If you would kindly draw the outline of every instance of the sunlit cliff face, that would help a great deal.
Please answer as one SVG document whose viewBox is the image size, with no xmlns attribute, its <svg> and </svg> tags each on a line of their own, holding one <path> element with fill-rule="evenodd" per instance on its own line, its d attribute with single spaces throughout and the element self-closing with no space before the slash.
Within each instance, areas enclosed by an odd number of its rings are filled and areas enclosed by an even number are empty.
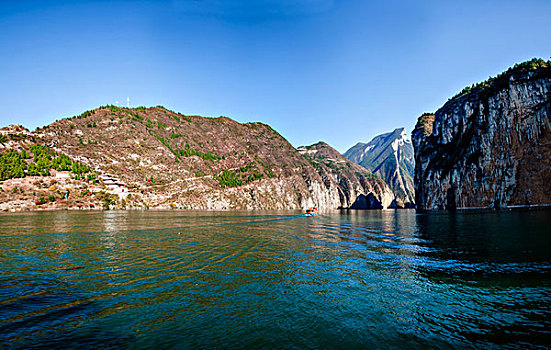
<svg viewBox="0 0 551 350">
<path fill-rule="evenodd" d="M 452 99 L 436 112 L 433 121 L 420 118 L 416 130 L 412 133 L 416 160 L 415 180 L 418 208 L 422 210 L 488 207 L 495 208 L 522 205 L 551 204 L 551 123 L 551 68 L 545 67 L 532 70 L 517 72 L 513 71 L 497 79 L 493 83 Z"/>
</svg>

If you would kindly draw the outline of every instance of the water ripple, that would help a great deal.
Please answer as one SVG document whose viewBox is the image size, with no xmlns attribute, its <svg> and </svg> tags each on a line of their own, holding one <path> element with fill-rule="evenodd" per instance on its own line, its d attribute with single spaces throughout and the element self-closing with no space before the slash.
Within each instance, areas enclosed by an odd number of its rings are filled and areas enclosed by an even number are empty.
<svg viewBox="0 0 551 350">
<path fill-rule="evenodd" d="M 551 301 L 551 270 L 549 216 L 540 212 L 449 215 L 416 215 L 411 211 L 389 211 L 328 213 L 315 218 L 307 218 L 291 213 L 251 213 L 176 212 L 38 213 L 0 216 L 0 342 L 10 348 L 259 348 L 354 348 L 497 347 L 544 347 L 551 344 L 551 313 L 548 306 Z"/>
</svg>

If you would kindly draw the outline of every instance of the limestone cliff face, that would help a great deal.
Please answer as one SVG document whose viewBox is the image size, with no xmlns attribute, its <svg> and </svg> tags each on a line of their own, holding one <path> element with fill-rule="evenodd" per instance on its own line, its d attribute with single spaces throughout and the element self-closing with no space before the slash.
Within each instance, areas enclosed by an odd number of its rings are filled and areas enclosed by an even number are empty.
<svg viewBox="0 0 551 350">
<path fill-rule="evenodd" d="M 415 196 L 414 191 L 413 177 L 414 167 L 414 157 L 412 143 L 408 138 L 404 128 L 397 128 L 394 131 L 376 136 L 368 143 L 358 143 L 345 152 L 344 156 L 354 162 L 366 168 L 375 174 L 380 176 L 391 188 L 396 199 L 396 205 L 401 207 L 413 205 Z"/>
<path fill-rule="evenodd" d="M 298 150 L 302 155 L 308 159 L 322 179 L 322 187 L 316 182 L 308 181 L 310 192 L 321 198 L 325 201 L 342 208 L 365 209 L 379 209 L 388 208 L 392 203 L 394 199 L 394 195 L 388 185 L 378 176 L 344 157 L 337 151 L 324 142 L 320 142 L 310 146 L 299 147 Z"/>
<path fill-rule="evenodd" d="M 549 63 L 538 60 L 520 64 L 495 78 L 468 89 L 450 100 L 433 115 L 422 115 L 412 135 L 415 152 L 415 179 L 416 203 L 419 210 L 470 208 L 476 207 L 497 208 L 520 205 L 551 204 L 551 69 Z"/>
</svg>

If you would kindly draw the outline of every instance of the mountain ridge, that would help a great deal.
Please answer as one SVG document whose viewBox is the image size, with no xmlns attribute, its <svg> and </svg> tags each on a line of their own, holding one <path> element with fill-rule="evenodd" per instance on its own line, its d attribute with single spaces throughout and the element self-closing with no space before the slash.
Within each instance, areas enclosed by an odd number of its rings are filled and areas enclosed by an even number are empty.
<svg viewBox="0 0 551 350">
<path fill-rule="evenodd" d="M 300 209 L 314 205 L 327 209 L 350 206 L 350 198 L 355 195 L 356 187 L 343 187 L 357 181 L 351 178 L 349 182 L 337 180 L 329 166 L 321 166 L 317 169 L 281 135 L 268 125 L 259 122 L 241 123 L 226 117 L 210 118 L 180 114 L 160 106 L 129 108 L 113 106 L 102 106 L 74 117 L 62 119 L 27 134 L 6 130 L 13 148 L 25 152 L 33 142 L 50 147 L 49 157 L 59 154 L 68 155 L 71 160 L 89 168 L 97 176 L 99 184 L 72 183 L 82 191 L 104 192 L 110 196 L 110 207 L 205 209 Z M 361 188 L 376 191 L 375 196 L 382 199 L 386 190 L 383 184 Z M 8 191 L 14 191 L 13 181 L 3 182 L 4 204 L 9 198 Z M 34 198 L 27 198 L 26 208 L 36 209 L 32 204 Z M 23 136 L 30 139 L 19 145 L 14 140 Z M 43 193 L 58 200 L 61 193 Z M 22 160 L 24 168 L 35 160 Z M 26 184 L 30 191 L 38 192 L 38 188 Z M 370 174 L 364 173 L 365 182 L 369 182 Z M 95 201 L 94 207 L 102 204 Z M 86 202 L 85 197 L 77 199 Z"/>
</svg>

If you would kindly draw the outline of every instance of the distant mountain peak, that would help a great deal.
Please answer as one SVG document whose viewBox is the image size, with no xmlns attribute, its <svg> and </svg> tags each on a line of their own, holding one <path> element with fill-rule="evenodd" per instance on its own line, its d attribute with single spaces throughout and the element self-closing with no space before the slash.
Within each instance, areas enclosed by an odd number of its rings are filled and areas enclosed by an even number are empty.
<svg viewBox="0 0 551 350">
<path fill-rule="evenodd" d="M 394 134 L 399 134 L 404 136 L 406 135 L 405 128 L 403 127 L 399 128 L 397 128 L 391 133 Z"/>
<path fill-rule="evenodd" d="M 414 159 L 413 147 L 405 128 L 399 127 L 390 132 L 384 133 L 375 137 L 367 143 L 359 142 L 344 153 L 345 157 L 363 166 L 374 173 L 382 177 L 390 186 L 393 190 L 398 203 L 403 206 L 414 202 L 414 192 L 413 181 Z"/>
</svg>

